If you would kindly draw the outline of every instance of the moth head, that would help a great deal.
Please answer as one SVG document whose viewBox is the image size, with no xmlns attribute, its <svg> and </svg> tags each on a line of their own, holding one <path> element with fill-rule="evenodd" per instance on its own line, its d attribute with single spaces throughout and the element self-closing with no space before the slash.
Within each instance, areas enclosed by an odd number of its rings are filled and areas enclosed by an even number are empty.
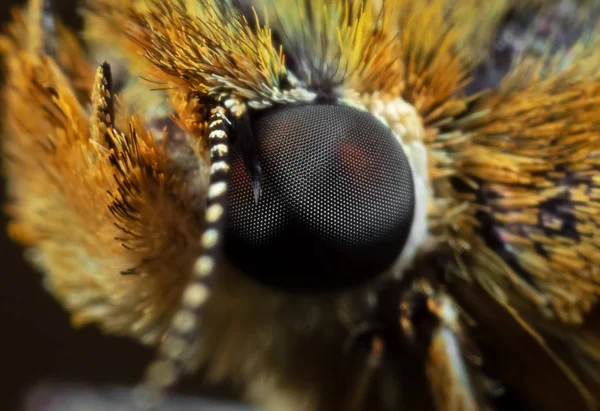
<svg viewBox="0 0 600 411">
<path fill-rule="evenodd" d="M 346 106 L 316 103 L 303 105 L 291 105 L 269 109 L 251 115 L 250 128 L 258 149 L 255 160 L 260 168 L 260 196 L 254 196 L 252 175 L 245 160 L 244 147 L 238 146 L 232 157 L 228 199 L 228 214 L 225 248 L 228 259 L 243 272 L 268 285 L 292 291 L 336 290 L 365 283 L 385 272 L 399 257 L 411 231 L 415 208 L 415 189 L 410 164 L 397 137 L 387 126 L 368 112 Z"/>
<path fill-rule="evenodd" d="M 237 148 L 230 159 L 231 172 L 228 177 L 225 249 L 228 259 L 243 272 L 266 284 L 294 290 L 336 289 L 364 283 L 385 272 L 405 253 L 411 254 L 418 245 L 411 233 L 413 226 L 425 231 L 423 205 L 415 200 L 424 196 L 413 172 L 413 162 L 406 157 L 402 138 L 376 116 L 363 100 L 380 92 L 395 95 L 397 80 L 381 82 L 380 78 L 398 78 L 394 30 L 389 30 L 387 13 L 374 14 L 374 7 L 351 7 L 349 3 L 328 11 L 309 1 L 300 1 L 293 10 L 278 10 L 272 18 L 247 18 L 235 7 L 221 7 L 209 0 L 201 0 L 196 8 L 183 1 L 161 2 L 153 0 L 150 13 L 132 9 L 122 19 L 127 35 L 144 55 L 156 77 L 171 87 L 182 89 L 225 107 L 234 124 L 230 134 Z M 196 125 L 198 113 L 192 109 L 191 120 Z M 421 166 L 419 178 L 425 173 Z"/>
</svg>

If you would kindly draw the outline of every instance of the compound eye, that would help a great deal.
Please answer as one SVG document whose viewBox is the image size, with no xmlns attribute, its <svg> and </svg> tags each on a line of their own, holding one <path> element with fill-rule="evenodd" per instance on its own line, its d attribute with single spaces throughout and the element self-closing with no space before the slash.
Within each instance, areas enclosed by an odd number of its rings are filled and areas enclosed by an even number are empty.
<svg viewBox="0 0 600 411">
<path fill-rule="evenodd" d="M 230 178 L 228 219 L 225 249 L 229 260 L 242 271 L 265 284 L 292 291 L 331 291 L 362 284 L 384 272 L 399 256 L 408 237 L 413 219 L 415 196 L 412 173 L 405 153 L 391 130 L 367 112 L 337 105 L 308 105 L 287 107 L 267 111 L 252 121 L 252 130 L 259 142 L 259 157 L 262 173 L 260 199 L 255 201 L 250 177 L 240 152 L 233 154 Z"/>
</svg>

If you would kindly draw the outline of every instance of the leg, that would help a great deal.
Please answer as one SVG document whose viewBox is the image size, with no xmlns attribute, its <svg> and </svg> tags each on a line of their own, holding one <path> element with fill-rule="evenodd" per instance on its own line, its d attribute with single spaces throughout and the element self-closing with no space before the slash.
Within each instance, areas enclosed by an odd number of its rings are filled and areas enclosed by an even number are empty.
<svg viewBox="0 0 600 411">
<path fill-rule="evenodd" d="M 466 360 L 468 344 L 459 317 L 458 308 L 445 292 L 428 280 L 417 280 L 403 296 L 400 306 L 399 322 L 404 341 L 411 349 L 420 354 L 423 364 L 423 370 L 435 409 L 439 411 L 475 411 L 484 408 L 481 394 L 474 385 L 473 376 L 474 369 Z"/>
<path fill-rule="evenodd" d="M 394 281 L 385 285 L 378 294 L 378 303 L 369 323 L 378 324 L 376 333 L 371 333 L 371 354 L 367 357 L 364 374 L 376 379 L 370 385 L 369 391 L 361 396 L 362 404 L 351 409 L 375 409 L 379 410 L 406 409 L 418 409 L 424 411 L 474 411 L 486 408 L 487 389 L 484 376 L 479 373 L 476 362 L 471 359 L 475 357 L 476 351 L 467 338 L 459 311 L 453 300 L 435 280 L 430 280 L 425 276 L 408 283 Z M 379 403 L 371 403 L 373 399 L 378 399 Z"/>
<path fill-rule="evenodd" d="M 357 383 L 349 396 L 347 404 L 345 409 L 349 411 L 359 411 L 364 409 L 368 409 L 368 397 L 369 391 L 373 384 L 375 374 L 380 367 L 383 356 L 384 356 L 385 344 L 382 336 L 375 334 L 370 337 L 370 347 L 369 354 L 367 355 L 364 369 L 359 376 Z"/>
</svg>

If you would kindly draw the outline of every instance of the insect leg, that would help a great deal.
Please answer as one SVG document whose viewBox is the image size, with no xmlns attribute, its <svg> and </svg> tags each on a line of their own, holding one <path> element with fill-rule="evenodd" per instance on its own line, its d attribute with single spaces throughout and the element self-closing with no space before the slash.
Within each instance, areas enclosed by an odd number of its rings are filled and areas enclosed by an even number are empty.
<svg viewBox="0 0 600 411">
<path fill-rule="evenodd" d="M 148 368 L 143 392 L 158 395 L 163 390 L 174 384 L 185 369 L 189 368 L 186 363 L 194 345 L 194 338 L 198 335 L 202 310 L 210 296 L 212 282 L 216 269 L 218 255 L 222 241 L 225 218 L 229 165 L 228 160 L 230 123 L 225 108 L 218 106 L 211 110 L 208 129 L 208 136 L 210 151 L 210 183 L 206 198 L 207 200 L 204 216 L 204 231 L 201 238 L 202 253 L 195 262 L 190 282 L 184 289 L 180 309 L 175 313 L 166 336 L 162 342 L 156 359 Z M 151 399 L 147 397 L 143 401 Z"/>
<path fill-rule="evenodd" d="M 424 360 L 424 372 L 436 411 L 451 411 L 455 410 L 474 411 L 484 408 L 480 396 L 473 383 L 471 366 L 467 363 L 465 355 L 466 339 L 459 318 L 458 308 L 447 294 L 435 287 L 427 279 L 417 282 L 410 291 L 403 296 L 400 306 L 400 314 L 399 323 L 401 332 L 408 346 L 414 348 Z"/>
<path fill-rule="evenodd" d="M 366 364 L 359 377 L 359 379 L 350 396 L 345 409 L 349 411 L 359 411 L 365 409 L 368 394 L 373 382 L 375 374 L 380 367 L 385 348 L 385 344 L 382 336 L 375 334 L 370 337 L 370 349 L 366 359 Z"/>
</svg>

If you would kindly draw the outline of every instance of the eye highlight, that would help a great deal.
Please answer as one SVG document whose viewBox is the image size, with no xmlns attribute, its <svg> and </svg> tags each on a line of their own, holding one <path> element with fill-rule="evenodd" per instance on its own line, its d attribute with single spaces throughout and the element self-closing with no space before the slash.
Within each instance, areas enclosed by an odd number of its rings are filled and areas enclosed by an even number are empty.
<svg viewBox="0 0 600 411">
<path fill-rule="evenodd" d="M 252 122 L 252 130 L 259 143 L 259 161 L 262 173 L 260 198 L 255 202 L 250 178 L 239 150 L 233 157 L 229 196 L 229 213 L 225 246 L 228 258 L 240 269 L 264 283 L 296 291 L 340 289 L 365 282 L 386 270 L 400 254 L 411 229 L 415 203 L 415 195 L 412 172 L 405 153 L 392 131 L 369 113 L 348 107 L 332 105 L 305 105 L 273 109 L 257 116 Z"/>
</svg>

